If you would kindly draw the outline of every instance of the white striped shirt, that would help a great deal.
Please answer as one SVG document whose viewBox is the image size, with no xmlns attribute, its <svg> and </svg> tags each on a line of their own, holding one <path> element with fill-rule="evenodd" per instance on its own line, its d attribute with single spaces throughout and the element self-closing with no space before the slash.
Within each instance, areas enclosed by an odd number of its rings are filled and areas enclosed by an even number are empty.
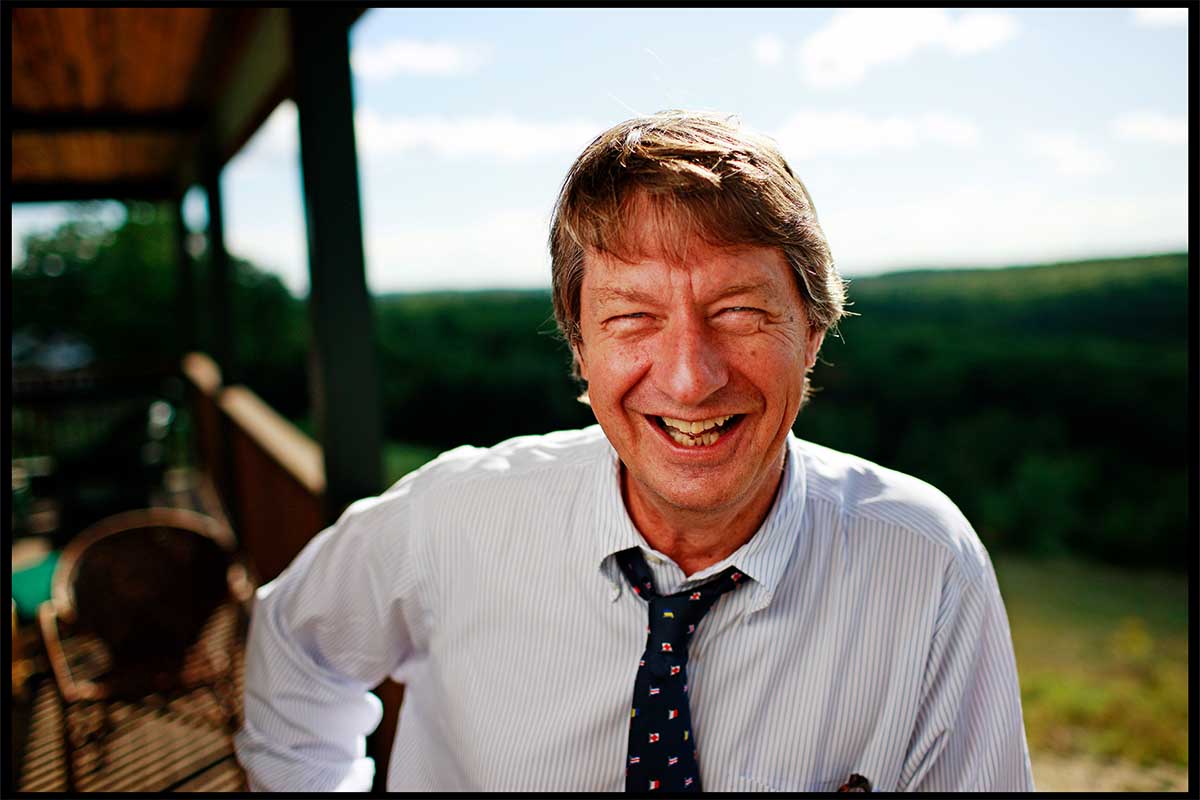
<svg viewBox="0 0 1200 800">
<path fill-rule="evenodd" d="M 389 675 L 407 685 L 387 778 L 389 791 L 560 790 L 622 791 L 632 690 L 646 640 L 647 602 L 630 591 L 612 555 L 631 546 L 643 547 L 660 593 L 675 593 L 735 565 L 753 581 L 721 598 L 699 625 L 689 648 L 689 695 L 703 788 L 707 791 L 836 790 L 853 772 L 865 776 L 876 790 L 1033 790 L 1009 626 L 989 558 L 969 523 L 941 492 L 916 479 L 789 436 L 784 475 L 774 505 L 755 536 L 728 558 L 688 578 L 670 559 L 650 547 L 631 522 L 621 498 L 617 455 L 597 425 L 586 429 L 511 440 L 487 449 L 464 447 L 448 452 L 375 498 L 355 502 L 335 525 L 313 539 L 282 575 L 259 590 L 247 650 L 245 719 L 236 749 L 253 788 L 277 791 L 368 790 L 373 772 L 364 738 L 381 719 L 380 703 L 367 690 Z"/>
</svg>

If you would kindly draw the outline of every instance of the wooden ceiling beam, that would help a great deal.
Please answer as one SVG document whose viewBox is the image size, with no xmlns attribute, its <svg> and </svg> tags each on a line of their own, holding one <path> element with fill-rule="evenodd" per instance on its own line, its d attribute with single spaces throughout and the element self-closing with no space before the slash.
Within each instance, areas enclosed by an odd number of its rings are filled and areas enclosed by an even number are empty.
<svg viewBox="0 0 1200 800">
<path fill-rule="evenodd" d="M 294 92 L 290 10 L 286 8 L 256 8 L 252 16 L 243 15 L 237 18 L 239 32 L 235 35 L 230 31 L 234 18 L 220 19 L 221 14 L 233 15 L 232 8 L 221 8 L 214 17 L 213 28 L 200 64 L 220 64 L 220 76 L 215 82 L 219 89 L 194 85 L 191 96 L 194 103 L 207 98 L 206 107 L 211 108 L 209 125 L 189 151 L 185 150 L 179 160 L 179 193 L 202 180 L 205 160 L 217 160 L 222 166 L 235 156 L 280 103 L 292 96 Z M 359 5 L 324 9 L 330 25 L 348 28 L 368 9 Z"/>
<path fill-rule="evenodd" d="M 9 195 L 12 203 L 85 201 L 90 200 L 136 200 L 157 201 L 174 199 L 179 194 L 174 180 L 148 180 L 143 181 L 87 182 L 32 182 L 12 183 L 9 188 Z"/>
<path fill-rule="evenodd" d="M 249 20 L 252 24 L 237 37 L 236 47 L 232 48 L 228 37 L 228 22 L 219 19 L 220 15 L 235 13 L 229 9 L 220 9 L 214 19 L 215 34 L 209 38 L 208 48 L 215 48 L 223 65 L 220 87 L 211 96 L 207 126 L 190 149 L 186 148 L 179 161 L 179 193 L 201 181 L 205 171 L 205 161 L 215 161 L 222 166 L 236 154 L 282 100 L 290 94 L 291 58 L 289 42 L 289 18 L 287 8 L 259 8 Z M 207 53 L 201 57 L 201 63 L 212 63 L 212 57 Z"/>
<path fill-rule="evenodd" d="M 152 112 L 139 113 L 113 109 L 109 110 L 67 111 L 10 111 L 7 122 L 12 133 L 41 133 L 134 132 L 180 134 L 198 133 L 203 130 L 206 118 L 203 113 L 194 111 Z"/>
</svg>

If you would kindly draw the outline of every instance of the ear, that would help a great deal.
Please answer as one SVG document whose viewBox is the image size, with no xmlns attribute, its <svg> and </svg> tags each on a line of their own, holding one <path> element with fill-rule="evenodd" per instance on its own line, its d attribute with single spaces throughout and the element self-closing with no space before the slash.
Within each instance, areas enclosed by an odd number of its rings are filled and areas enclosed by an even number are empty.
<svg viewBox="0 0 1200 800">
<path fill-rule="evenodd" d="M 588 381 L 586 361 L 583 354 L 583 344 L 581 339 L 571 346 L 572 352 L 581 377 L 584 381 Z"/>
<path fill-rule="evenodd" d="M 813 369 L 820 349 L 823 343 L 825 331 L 823 330 L 810 329 L 806 342 L 805 363 L 805 367 L 806 371 Z"/>
</svg>

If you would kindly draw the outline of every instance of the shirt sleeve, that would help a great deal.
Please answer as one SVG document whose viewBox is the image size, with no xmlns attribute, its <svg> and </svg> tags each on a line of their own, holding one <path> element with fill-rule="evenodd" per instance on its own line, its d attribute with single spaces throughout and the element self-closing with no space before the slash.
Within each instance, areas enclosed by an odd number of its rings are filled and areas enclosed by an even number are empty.
<svg viewBox="0 0 1200 800">
<path fill-rule="evenodd" d="M 995 791 L 1000 792 L 1035 791 L 1022 717 L 1020 694 L 1010 630 L 995 574 L 985 552 L 972 574 L 965 574 L 961 562 L 952 563 L 945 585 L 926 672 L 924 698 L 901 774 L 900 790 L 925 792 Z"/>
<path fill-rule="evenodd" d="M 248 635 L 245 668 L 244 723 L 235 738 L 235 748 L 252 790 L 281 792 L 370 791 L 375 762 L 366 756 L 365 737 L 380 723 L 383 704 L 368 691 L 396 669 L 413 653 L 410 619 L 415 570 L 407 556 L 403 497 L 387 495 L 354 503 L 336 524 L 312 539 L 281 575 L 258 590 Z"/>
</svg>

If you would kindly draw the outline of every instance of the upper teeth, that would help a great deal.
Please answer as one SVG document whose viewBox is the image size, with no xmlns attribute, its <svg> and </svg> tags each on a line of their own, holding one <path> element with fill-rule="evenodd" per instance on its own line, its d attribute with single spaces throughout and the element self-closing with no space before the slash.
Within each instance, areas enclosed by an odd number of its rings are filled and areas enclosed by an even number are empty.
<svg viewBox="0 0 1200 800">
<path fill-rule="evenodd" d="M 704 420 L 694 421 L 689 421 L 670 418 L 666 417 L 662 417 L 664 423 L 669 426 L 684 433 L 696 434 L 723 424 L 734 415 L 725 415 Z"/>
</svg>

